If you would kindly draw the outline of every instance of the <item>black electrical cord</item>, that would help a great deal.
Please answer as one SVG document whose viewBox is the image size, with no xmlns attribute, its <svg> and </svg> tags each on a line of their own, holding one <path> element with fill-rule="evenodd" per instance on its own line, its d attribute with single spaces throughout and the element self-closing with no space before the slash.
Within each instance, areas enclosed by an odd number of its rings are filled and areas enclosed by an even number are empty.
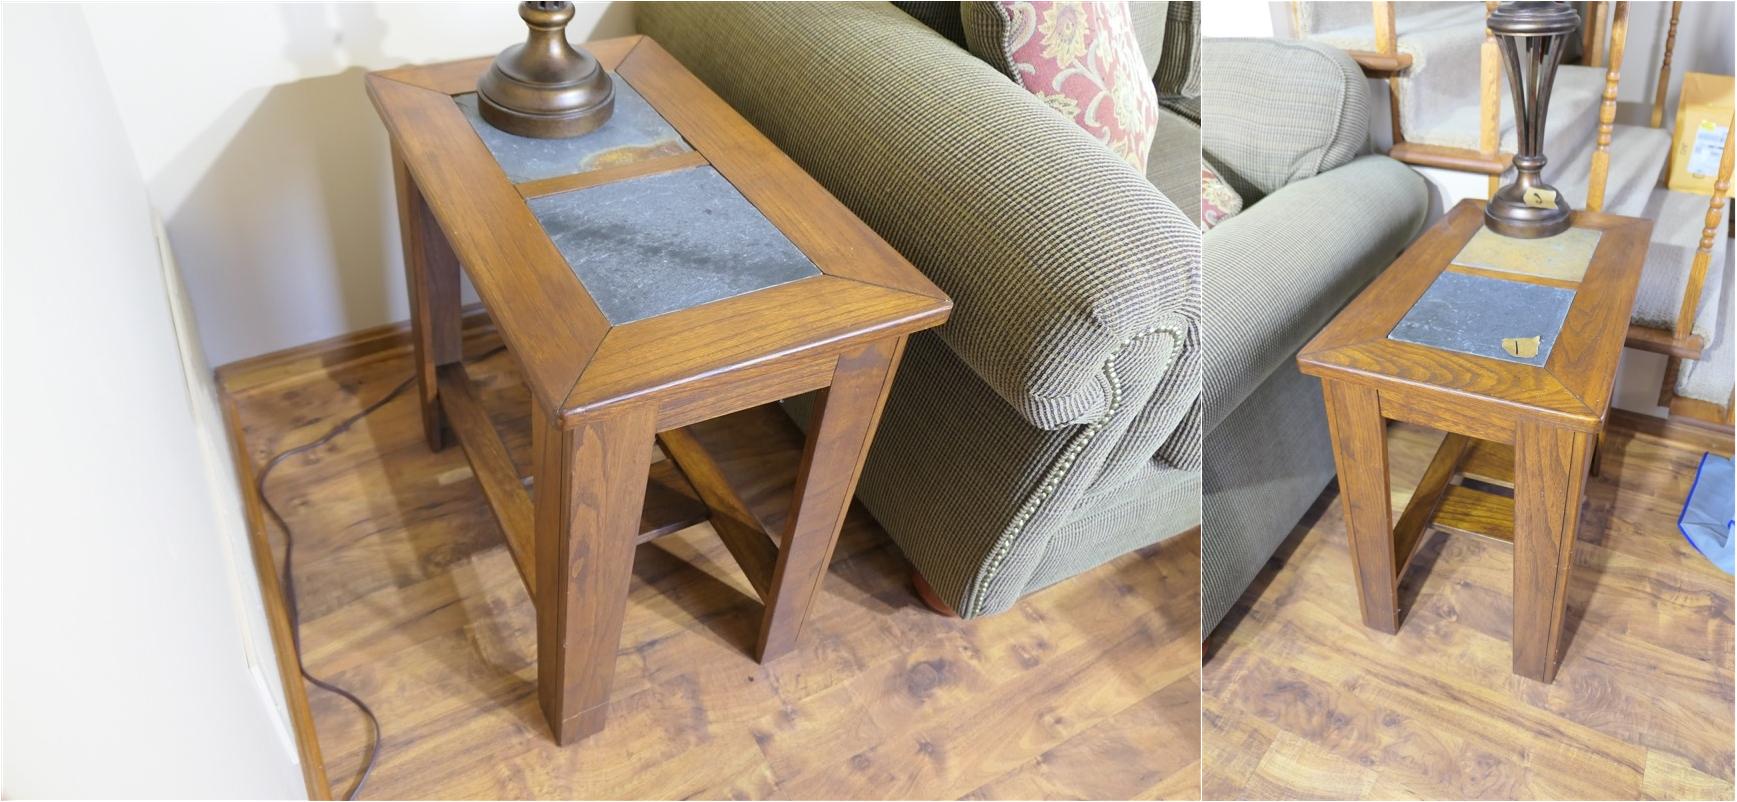
<svg viewBox="0 0 1737 802">
<path fill-rule="evenodd" d="M 342 420 L 313 441 L 280 452 L 269 459 L 256 478 L 256 492 L 265 511 L 283 532 L 285 545 L 281 577 L 281 590 L 288 617 L 293 649 L 300 675 L 310 683 L 338 695 L 347 700 L 369 719 L 374 735 L 367 759 L 359 776 L 343 798 L 352 801 L 361 790 L 375 766 L 382 747 L 382 730 L 377 716 L 368 705 L 352 692 L 314 675 L 303 665 L 299 609 L 292 568 L 294 541 L 293 533 L 286 521 L 271 502 L 266 490 L 267 479 L 276 467 L 289 458 L 323 446 L 399 396 L 416 381 L 412 374 L 383 396 L 360 411 Z M 504 344 L 475 357 L 467 362 L 479 362 L 505 350 Z"/>
</svg>

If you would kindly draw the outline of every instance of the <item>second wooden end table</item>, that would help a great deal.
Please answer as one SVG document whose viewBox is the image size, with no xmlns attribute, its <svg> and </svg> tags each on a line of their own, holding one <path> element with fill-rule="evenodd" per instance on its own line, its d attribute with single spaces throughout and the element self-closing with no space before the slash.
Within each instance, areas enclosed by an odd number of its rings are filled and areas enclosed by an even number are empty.
<svg viewBox="0 0 1737 802">
<path fill-rule="evenodd" d="M 476 114 L 474 87 L 491 58 L 370 73 L 367 88 L 390 134 L 398 187 L 425 436 L 432 449 L 443 445 L 443 421 L 459 436 L 537 610 L 539 703 L 558 741 L 566 744 L 603 728 L 636 543 L 661 531 L 640 525 L 656 436 L 707 505 L 715 528 L 766 605 L 755 654 L 762 661 L 790 650 L 820 586 L 907 335 L 944 323 L 952 306 L 944 294 L 652 40 L 633 36 L 586 46 L 616 78 L 616 110 L 602 129 L 573 140 L 528 140 L 493 130 Z M 695 424 L 813 390 L 819 393 L 782 530 L 766 532 Z M 533 399 L 533 490 L 528 495 L 459 362 L 459 273 L 463 268 L 525 377 Z"/>
<path fill-rule="evenodd" d="M 1652 227 L 1651 221 L 1594 213 L 1575 213 L 1570 231 L 1547 240 L 1511 241 L 1482 228 L 1482 202 L 1463 201 L 1418 240 L 1300 352 L 1300 370 L 1322 379 L 1358 596 L 1365 625 L 1390 634 L 1399 630 L 1398 583 L 1430 527 L 1486 536 L 1513 543 L 1513 671 L 1549 683 L 1556 675 L 1567 586 L 1585 481 L 1611 399 L 1615 373 Z M 1449 432 L 1398 522 L 1391 517 L 1385 424 L 1390 418 Z"/>
</svg>

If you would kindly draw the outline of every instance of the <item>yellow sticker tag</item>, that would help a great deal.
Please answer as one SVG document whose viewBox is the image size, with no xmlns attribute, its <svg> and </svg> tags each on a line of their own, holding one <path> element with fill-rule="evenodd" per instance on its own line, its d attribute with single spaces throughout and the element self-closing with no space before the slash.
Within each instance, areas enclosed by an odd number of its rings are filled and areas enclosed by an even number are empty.
<svg viewBox="0 0 1737 802">
<path fill-rule="evenodd" d="M 1537 356 L 1541 342 L 1541 336 L 1534 336 L 1527 338 L 1503 338 L 1502 344 L 1505 351 L 1512 356 L 1520 358 L 1532 358 Z"/>
<path fill-rule="evenodd" d="M 1556 193 L 1552 190 L 1537 188 L 1528 188 L 1525 192 L 1523 198 L 1524 203 L 1530 207 L 1544 209 L 1552 209 L 1556 207 Z"/>
</svg>

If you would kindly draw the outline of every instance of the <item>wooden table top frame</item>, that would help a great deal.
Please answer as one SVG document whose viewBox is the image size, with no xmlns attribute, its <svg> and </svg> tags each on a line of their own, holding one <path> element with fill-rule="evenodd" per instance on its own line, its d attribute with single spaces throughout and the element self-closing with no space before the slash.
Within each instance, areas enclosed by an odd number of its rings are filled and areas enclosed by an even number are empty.
<svg viewBox="0 0 1737 802">
<path fill-rule="evenodd" d="M 539 702 L 559 743 L 567 744 L 603 728 L 635 544 L 688 523 L 680 514 L 659 517 L 645 504 L 647 493 L 698 493 L 720 535 L 767 606 L 754 655 L 764 661 L 790 650 L 822 580 L 907 335 L 945 322 L 952 304 L 940 290 L 655 42 L 636 36 L 587 44 L 602 65 L 630 84 L 694 149 L 690 152 L 514 185 L 451 97 L 470 92 L 491 58 L 371 72 L 365 85 L 390 134 L 397 180 L 425 436 L 432 449 L 443 446 L 443 422 L 458 434 L 537 609 Z M 621 325 L 611 325 L 527 206 L 528 199 L 709 163 L 811 261 L 821 274 Z M 533 398 L 533 489 L 527 494 L 459 363 L 459 270 L 463 267 L 521 370 Z M 785 516 L 761 515 L 715 451 L 730 448 L 728 431 L 706 421 L 812 390 L 820 391 Z M 655 436 L 684 475 L 649 475 Z"/>
<path fill-rule="evenodd" d="M 1449 264 L 1482 225 L 1483 201 L 1465 200 L 1423 235 L 1304 347 L 1297 358 L 1302 372 L 1322 378 L 1362 618 L 1367 627 L 1394 634 L 1399 626 L 1398 583 L 1431 527 L 1488 536 L 1514 544 L 1513 671 L 1543 682 L 1553 682 L 1560 654 L 1562 618 L 1581 502 L 1595 446 L 1609 408 L 1617 365 L 1652 227 L 1652 221 L 1591 212 L 1576 212 L 1572 226 L 1602 231 L 1586 274 L 1576 283 Z M 1542 367 L 1391 340 L 1388 335 L 1444 270 L 1577 290 L 1555 343 Z M 1391 516 L 1385 432 L 1386 420 L 1407 421 L 1450 433 L 1397 522 Z M 1465 477 L 1512 490 L 1512 497 L 1452 483 Z"/>
</svg>

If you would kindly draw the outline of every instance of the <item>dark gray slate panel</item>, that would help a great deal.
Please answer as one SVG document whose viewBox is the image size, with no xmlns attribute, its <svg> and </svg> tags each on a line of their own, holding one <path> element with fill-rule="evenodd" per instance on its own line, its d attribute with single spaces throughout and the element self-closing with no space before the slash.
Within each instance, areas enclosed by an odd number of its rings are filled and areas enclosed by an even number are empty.
<svg viewBox="0 0 1737 802">
<path fill-rule="evenodd" d="M 1443 271 L 1390 333 L 1388 338 L 1435 348 L 1537 366 L 1546 363 L 1574 297 L 1574 290 Z M 1503 338 L 1525 338 L 1534 336 L 1541 338 L 1537 356 L 1529 358 L 1513 357 L 1502 348 Z"/>
<path fill-rule="evenodd" d="M 610 322 L 618 325 L 821 274 L 816 266 L 711 166 L 701 166 L 537 198 L 528 201 L 531 210 Z"/>
<path fill-rule="evenodd" d="M 453 97 L 511 181 L 517 183 L 575 174 L 690 151 L 691 147 L 621 76 L 613 75 L 615 99 L 611 118 L 596 130 L 578 137 L 566 139 L 545 139 L 522 137 L 497 130 L 481 118 L 474 92 Z"/>
</svg>

